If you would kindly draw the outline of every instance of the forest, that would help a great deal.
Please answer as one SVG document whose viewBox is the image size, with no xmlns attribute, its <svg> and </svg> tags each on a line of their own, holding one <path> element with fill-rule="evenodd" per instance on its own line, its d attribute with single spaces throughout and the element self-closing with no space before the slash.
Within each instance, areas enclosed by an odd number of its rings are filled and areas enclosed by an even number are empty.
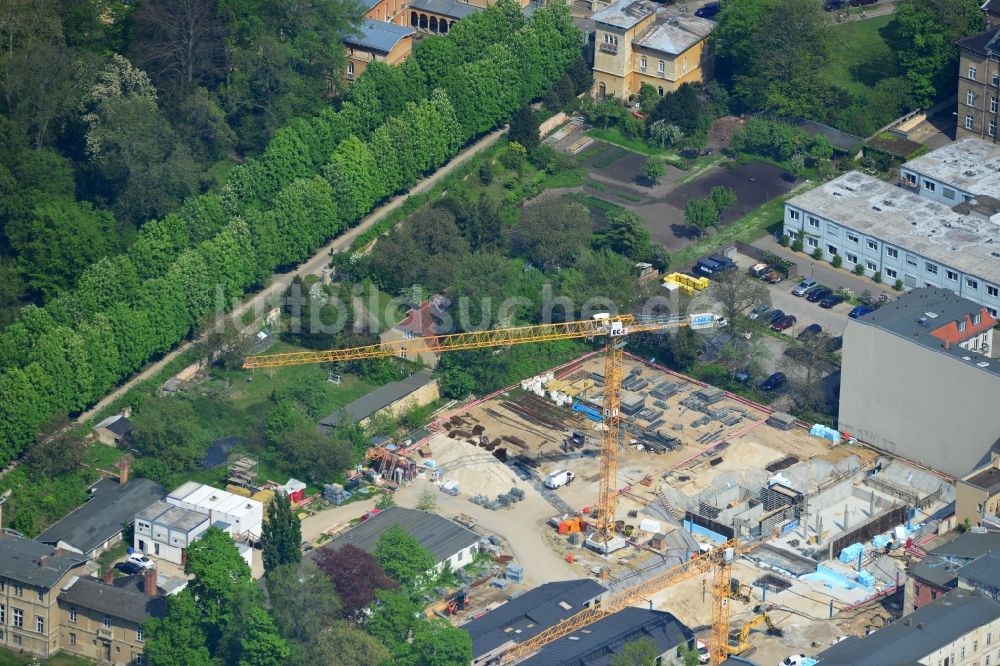
<svg viewBox="0 0 1000 666">
<path fill-rule="evenodd" d="M 327 99 L 321 93 L 314 108 L 291 103 L 309 90 L 304 81 L 316 76 L 300 70 L 303 86 L 277 95 L 273 105 L 244 100 L 234 107 L 254 117 L 235 123 L 250 148 L 273 134 L 258 156 L 245 157 L 219 188 L 179 198 L 176 210 L 137 213 L 136 224 L 114 251 L 80 262 L 78 276 L 67 276 L 40 304 L 28 303 L 0 335 L 0 460 L 8 461 L 20 454 L 39 428 L 58 415 L 80 411 L 141 366 L 199 330 L 218 302 L 228 303 L 263 285 L 274 271 L 291 267 L 387 197 L 405 190 L 453 156 L 466 143 L 509 119 L 512 113 L 551 88 L 580 57 L 579 35 L 564 4 L 551 4 L 526 20 L 516 4 L 503 0 L 489 10 L 463 20 L 449 35 L 422 39 L 413 56 L 397 68 L 374 63 L 343 96 Z M 107 110 L 99 103 L 82 115 L 98 123 L 119 118 L 119 102 L 129 108 L 161 99 L 152 77 L 117 52 L 100 62 L 98 83 L 90 87 L 99 100 L 113 100 Z M 33 147 L 9 109 L 4 126 L 9 136 L 20 132 L 23 164 L 13 182 L 25 188 L 23 173 L 36 173 L 34 191 L 54 185 L 59 169 L 38 164 L 38 155 L 62 165 L 66 185 L 77 182 L 76 165 L 52 148 Z M 229 25 L 222 53 L 240 68 L 276 65 L 254 61 L 245 43 L 268 38 L 273 16 L 244 25 Z M 113 210 L 76 197 L 62 201 L 77 216 L 89 215 L 104 229 L 122 225 Z M 216 93 L 223 102 L 232 103 L 242 80 L 231 66 Z M 107 132 L 85 132 L 77 137 L 81 150 L 106 148 Z M 61 218 L 52 213 L 38 222 L 43 228 Z M 27 213 L 52 207 L 26 201 Z M 240 51 L 226 47 L 237 33 Z M 283 4 L 258 3 L 270 13 Z M 40 202 L 50 204 L 53 197 L 41 194 Z M 50 27 L 63 41 L 62 27 Z M 344 27 L 350 24 L 346 13 L 340 13 Z"/>
</svg>

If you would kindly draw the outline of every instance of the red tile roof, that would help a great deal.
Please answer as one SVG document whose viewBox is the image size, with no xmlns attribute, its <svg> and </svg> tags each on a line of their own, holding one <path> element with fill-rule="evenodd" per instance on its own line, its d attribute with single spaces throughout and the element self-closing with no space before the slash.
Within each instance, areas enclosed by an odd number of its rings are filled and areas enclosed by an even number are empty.
<svg viewBox="0 0 1000 666">
<path fill-rule="evenodd" d="M 953 320 L 931 331 L 930 335 L 939 339 L 948 344 L 959 344 L 991 328 L 997 324 L 997 320 L 988 313 L 985 308 L 981 308 L 979 312 L 980 321 L 978 325 L 973 323 L 973 314 L 965 314 L 964 319 L 965 327 L 963 331 L 959 330 L 958 321 Z"/>
</svg>

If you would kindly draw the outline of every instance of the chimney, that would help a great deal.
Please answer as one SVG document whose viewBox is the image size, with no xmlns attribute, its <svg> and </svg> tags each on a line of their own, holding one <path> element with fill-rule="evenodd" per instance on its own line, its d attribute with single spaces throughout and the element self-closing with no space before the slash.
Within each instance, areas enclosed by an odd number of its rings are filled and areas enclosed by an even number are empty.
<svg viewBox="0 0 1000 666">
<path fill-rule="evenodd" d="M 157 570 L 154 568 L 149 568 L 144 571 L 144 590 L 147 597 L 153 597 L 157 596 Z"/>
<path fill-rule="evenodd" d="M 37 565 L 40 567 L 45 567 L 48 563 L 48 555 L 43 555 L 38 558 Z"/>
<path fill-rule="evenodd" d="M 110 585 L 113 583 L 114 575 L 114 568 L 110 567 L 104 571 L 103 576 L 103 582 L 108 585 Z"/>
<path fill-rule="evenodd" d="M 127 457 L 123 457 L 118 463 L 119 473 L 119 485 L 124 485 L 128 483 L 129 467 L 129 462 Z"/>
</svg>

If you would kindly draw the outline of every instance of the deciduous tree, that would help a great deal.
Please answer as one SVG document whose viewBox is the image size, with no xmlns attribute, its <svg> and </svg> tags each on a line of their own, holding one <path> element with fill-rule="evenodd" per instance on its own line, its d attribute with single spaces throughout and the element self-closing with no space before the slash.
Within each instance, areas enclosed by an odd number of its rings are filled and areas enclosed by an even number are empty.
<svg viewBox="0 0 1000 666">
<path fill-rule="evenodd" d="M 417 591 L 422 587 L 435 564 L 433 555 L 399 525 L 394 525 L 384 532 L 378 540 L 375 551 L 375 559 L 387 575 L 411 591 Z"/>
<path fill-rule="evenodd" d="M 366 616 L 366 611 L 375 600 L 377 591 L 396 589 L 399 584 L 387 576 L 373 556 L 351 545 L 346 545 L 336 550 L 321 549 L 316 556 L 317 565 L 333 582 L 337 595 L 342 604 L 341 612 L 344 618 L 353 622 L 361 622 Z"/>
</svg>

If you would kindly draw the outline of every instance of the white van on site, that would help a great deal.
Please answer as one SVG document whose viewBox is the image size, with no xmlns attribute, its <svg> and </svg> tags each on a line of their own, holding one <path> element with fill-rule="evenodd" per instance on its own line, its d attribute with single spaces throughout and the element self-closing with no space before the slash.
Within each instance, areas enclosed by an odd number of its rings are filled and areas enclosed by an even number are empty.
<svg viewBox="0 0 1000 666">
<path fill-rule="evenodd" d="M 547 475 L 544 481 L 544 486 L 550 489 L 555 489 L 568 484 L 574 480 L 575 476 L 573 473 L 565 470 L 558 470 Z"/>
</svg>

